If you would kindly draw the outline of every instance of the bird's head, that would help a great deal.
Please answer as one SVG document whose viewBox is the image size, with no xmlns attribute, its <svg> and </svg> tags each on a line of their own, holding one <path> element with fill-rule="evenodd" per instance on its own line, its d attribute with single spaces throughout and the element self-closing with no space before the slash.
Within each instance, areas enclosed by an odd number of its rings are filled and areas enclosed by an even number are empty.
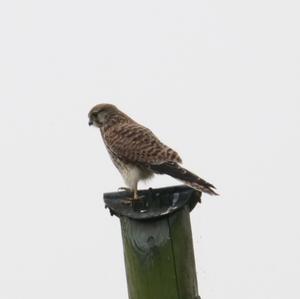
<svg viewBox="0 0 300 299">
<path fill-rule="evenodd" d="M 110 117 L 110 116 L 119 112 L 119 111 L 114 105 L 110 104 L 98 104 L 91 109 L 88 115 L 89 119 L 89 123 L 90 127 L 92 125 L 101 128 L 107 121 Z"/>
</svg>

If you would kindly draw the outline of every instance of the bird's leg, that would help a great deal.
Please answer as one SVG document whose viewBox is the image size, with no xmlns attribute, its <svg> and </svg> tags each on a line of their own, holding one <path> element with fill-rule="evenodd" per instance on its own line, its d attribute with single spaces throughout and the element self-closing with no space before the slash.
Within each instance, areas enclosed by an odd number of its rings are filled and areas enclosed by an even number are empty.
<svg viewBox="0 0 300 299">
<path fill-rule="evenodd" d="M 137 184 L 132 188 L 134 189 L 123 187 L 119 188 L 118 190 L 122 189 L 122 190 L 130 192 L 132 195 L 132 196 L 124 198 L 123 200 L 122 198 L 122 202 L 123 204 L 132 205 L 133 201 L 138 199 L 137 192 Z"/>
<path fill-rule="evenodd" d="M 134 188 L 133 193 L 133 200 L 139 200 L 137 189 L 137 188 L 138 187 Z"/>
<path fill-rule="evenodd" d="M 132 200 L 136 202 L 137 201 L 139 201 L 143 199 L 145 197 L 143 196 L 139 196 L 138 194 L 138 190 L 137 186 L 138 184 L 136 183 L 133 189 L 133 198 Z"/>
<path fill-rule="evenodd" d="M 142 198 L 138 196 L 137 189 L 131 190 L 130 188 L 129 191 L 131 191 L 133 195 L 132 197 L 130 196 L 131 197 L 127 197 L 121 200 L 123 204 L 132 205 L 132 204 L 137 202 Z"/>
<path fill-rule="evenodd" d="M 130 193 L 131 191 L 133 196 L 129 198 L 128 197 L 123 199 L 122 198 L 122 203 L 127 204 L 131 204 L 135 203 L 139 201 L 144 197 L 142 196 L 138 196 L 137 182 L 133 187 L 133 189 L 128 188 L 128 190 L 126 187 L 126 190 L 130 191 Z"/>
<path fill-rule="evenodd" d="M 132 198 L 128 197 L 127 197 L 123 199 L 121 199 L 121 201 L 122 203 L 128 205 L 130 205 L 132 201 Z M 119 187 L 118 189 L 119 193 L 120 191 L 124 191 L 129 193 L 133 192 L 131 191 L 133 190 L 127 187 Z"/>
<path fill-rule="evenodd" d="M 138 195 L 138 181 L 136 181 L 133 187 L 133 201 L 136 201 L 141 199 Z"/>
</svg>

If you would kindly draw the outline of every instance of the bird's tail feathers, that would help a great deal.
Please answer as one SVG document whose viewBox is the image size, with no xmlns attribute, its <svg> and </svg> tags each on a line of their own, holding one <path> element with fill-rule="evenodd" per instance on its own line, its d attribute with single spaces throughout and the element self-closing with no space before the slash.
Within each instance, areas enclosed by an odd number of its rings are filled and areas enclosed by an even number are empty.
<svg viewBox="0 0 300 299">
<path fill-rule="evenodd" d="M 194 189 L 199 191 L 204 192 L 211 195 L 220 195 L 216 192 L 214 191 L 215 187 L 209 183 L 200 178 L 198 179 L 202 182 L 201 183 L 198 181 L 196 182 L 184 181 L 184 183 Z"/>
<path fill-rule="evenodd" d="M 211 195 L 217 195 L 219 194 L 214 191 L 215 187 L 211 184 L 202 179 L 188 170 L 182 167 L 178 164 L 175 162 L 168 162 L 157 165 L 152 165 L 151 168 L 154 172 L 161 174 L 167 174 L 177 179 L 182 181 L 185 184 L 196 190 L 207 193 Z"/>
</svg>

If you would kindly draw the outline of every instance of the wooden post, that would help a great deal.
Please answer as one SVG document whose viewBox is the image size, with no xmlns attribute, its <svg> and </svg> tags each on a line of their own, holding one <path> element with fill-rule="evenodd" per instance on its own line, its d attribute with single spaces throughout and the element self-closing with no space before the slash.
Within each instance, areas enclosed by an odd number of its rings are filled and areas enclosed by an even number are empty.
<svg viewBox="0 0 300 299">
<path fill-rule="evenodd" d="M 139 191 L 142 200 L 132 205 L 124 204 L 122 200 L 126 199 L 130 194 L 126 192 L 104 194 L 105 203 L 112 213 L 120 218 L 123 242 L 129 299 L 199 299 L 193 245 L 191 226 L 189 213 L 200 200 L 202 194 L 186 186 L 177 186 L 164 188 Z"/>
</svg>

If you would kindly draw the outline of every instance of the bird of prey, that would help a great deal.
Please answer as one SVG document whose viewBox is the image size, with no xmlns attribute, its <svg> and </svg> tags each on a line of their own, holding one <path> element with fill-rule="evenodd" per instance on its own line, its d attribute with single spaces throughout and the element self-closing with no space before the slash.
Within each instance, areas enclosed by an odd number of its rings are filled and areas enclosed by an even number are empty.
<svg viewBox="0 0 300 299">
<path fill-rule="evenodd" d="M 181 166 L 182 161 L 177 152 L 164 144 L 147 128 L 139 124 L 112 104 L 98 104 L 90 110 L 88 115 L 89 119 L 89 124 L 99 128 L 105 145 L 114 164 L 121 174 L 127 186 L 133 193 L 133 200 L 139 200 L 137 190 L 138 182 L 152 177 L 155 174 L 167 174 L 181 181 L 185 184 L 199 191 L 214 195 L 218 195 L 214 190 L 214 186 Z"/>
</svg>

